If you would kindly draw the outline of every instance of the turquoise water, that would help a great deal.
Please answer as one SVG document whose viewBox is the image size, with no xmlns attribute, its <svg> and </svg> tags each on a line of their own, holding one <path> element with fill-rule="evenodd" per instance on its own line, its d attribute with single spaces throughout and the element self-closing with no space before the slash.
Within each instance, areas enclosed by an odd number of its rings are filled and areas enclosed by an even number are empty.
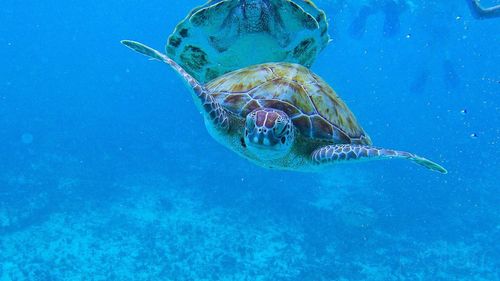
<svg viewBox="0 0 500 281">
<path fill-rule="evenodd" d="M 383 9 L 369 1 L 315 1 L 328 14 L 332 41 L 311 68 L 328 82 L 346 102 L 376 145 L 409 150 L 439 162 L 450 171 L 444 176 L 404 161 L 382 161 L 343 165 L 319 174 L 268 170 L 259 167 L 229 151 L 210 138 L 188 92 L 180 78 L 166 66 L 146 60 L 118 44 L 121 39 L 135 39 L 161 49 L 177 23 L 202 0 L 176 1 L 18 1 L 6 0 L 0 12 L 0 49 L 1 53 L 0 94 L 0 280 L 211 280 L 298 280 L 302 281 L 401 280 L 500 280 L 500 168 L 500 53 L 500 19 L 474 20 L 465 1 L 413 1 L 400 10 Z M 355 22 L 370 7 L 364 28 Z M 482 0 L 484 7 L 500 4 L 498 0 Z"/>
</svg>

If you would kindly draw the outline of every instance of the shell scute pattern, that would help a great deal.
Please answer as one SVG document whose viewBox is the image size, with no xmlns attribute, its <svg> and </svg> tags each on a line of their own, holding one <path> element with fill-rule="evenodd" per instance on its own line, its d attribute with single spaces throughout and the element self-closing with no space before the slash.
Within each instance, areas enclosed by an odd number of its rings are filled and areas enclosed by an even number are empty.
<svg viewBox="0 0 500 281">
<path fill-rule="evenodd" d="M 259 100 L 259 103 L 263 106 L 261 107 L 272 108 L 285 112 L 290 118 L 294 118 L 301 115 L 303 113 L 302 112 L 298 110 L 295 106 L 290 103 L 281 100 L 271 99 L 261 99 L 263 100 Z"/>
<path fill-rule="evenodd" d="M 329 139 L 333 138 L 334 134 L 334 128 L 330 123 L 320 116 L 312 116 L 311 119 L 312 124 L 313 128 L 315 128 L 312 133 L 312 137 L 314 138 L 325 139 Z"/>
<path fill-rule="evenodd" d="M 302 115 L 300 116 L 292 119 L 292 120 L 294 124 L 301 133 L 303 135 L 307 137 L 312 137 L 312 125 L 313 127 L 311 120 L 308 116 L 304 115 Z"/>
<path fill-rule="evenodd" d="M 354 116 L 346 105 L 328 85 L 319 76 L 313 75 L 311 71 L 304 67 L 296 64 L 281 63 L 252 66 L 243 70 L 231 72 L 208 83 L 207 88 L 215 93 L 214 97 L 225 107 L 234 113 L 244 117 L 255 108 L 264 107 L 282 110 L 291 118 L 296 127 L 304 136 L 317 139 L 332 140 L 338 143 L 353 143 L 366 144 L 371 143 L 364 131 L 358 124 Z"/>
<path fill-rule="evenodd" d="M 299 84 L 292 81 L 288 81 L 283 79 L 277 79 L 269 81 L 258 87 L 254 89 L 249 92 L 250 96 L 256 100 L 271 99 L 283 101 L 295 106 L 302 112 L 308 115 L 315 114 L 315 109 L 311 103 L 307 94 L 304 90 Z"/>
<path fill-rule="evenodd" d="M 254 110 L 258 108 L 261 108 L 262 106 L 259 102 L 253 99 L 252 98 L 241 110 L 241 116 L 245 116 L 250 113 Z"/>
<path fill-rule="evenodd" d="M 215 79 L 210 82 L 205 86 L 213 92 L 228 92 L 226 93 L 245 92 L 247 93 L 251 90 L 273 79 L 275 76 L 272 70 L 266 67 L 251 67 L 235 71 L 228 74 Z"/>
<path fill-rule="evenodd" d="M 320 115 L 330 122 L 341 128 L 350 138 L 358 138 L 364 134 L 363 129 L 359 126 L 357 124 L 356 118 L 347 106 L 329 86 L 319 77 L 317 76 L 313 78 L 318 82 L 302 85 L 309 94 L 314 105 Z"/>
<path fill-rule="evenodd" d="M 224 100 L 222 104 L 223 106 L 229 108 L 233 112 L 238 112 L 245 107 L 245 106 L 252 98 L 247 94 L 242 93 L 239 93 L 235 94 L 227 95 L 224 99 Z"/>
</svg>

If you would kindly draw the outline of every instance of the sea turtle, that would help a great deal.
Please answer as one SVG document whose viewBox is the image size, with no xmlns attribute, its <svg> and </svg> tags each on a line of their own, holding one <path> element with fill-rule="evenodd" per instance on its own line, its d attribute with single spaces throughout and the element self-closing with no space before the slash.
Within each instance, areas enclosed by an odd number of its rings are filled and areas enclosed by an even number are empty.
<svg viewBox="0 0 500 281">
<path fill-rule="evenodd" d="M 166 50 L 168 56 L 179 64 L 191 75 L 201 83 L 205 83 L 228 72 L 261 63 L 274 61 L 298 63 L 310 68 L 319 53 L 329 43 L 328 23 L 324 12 L 316 7 L 314 3 L 309 0 L 211 0 L 203 6 L 196 8 L 182 21 L 178 25 L 168 39 Z"/>
<path fill-rule="evenodd" d="M 205 84 L 201 84 L 174 61 L 163 54 L 138 42 L 123 40 L 123 44 L 140 53 L 168 64 L 182 76 L 190 87 L 196 104 L 204 116 L 206 126 L 210 134 L 218 141 L 242 156 L 264 167 L 304 171 L 314 171 L 331 164 L 363 159 L 367 160 L 397 158 L 408 159 L 428 168 L 443 173 L 447 172 L 443 167 L 431 161 L 411 153 L 381 148 L 373 147 L 370 138 L 360 126 L 349 109 L 326 82 L 307 68 L 298 64 L 286 63 L 269 63 L 252 66 L 228 73 Z"/>
</svg>

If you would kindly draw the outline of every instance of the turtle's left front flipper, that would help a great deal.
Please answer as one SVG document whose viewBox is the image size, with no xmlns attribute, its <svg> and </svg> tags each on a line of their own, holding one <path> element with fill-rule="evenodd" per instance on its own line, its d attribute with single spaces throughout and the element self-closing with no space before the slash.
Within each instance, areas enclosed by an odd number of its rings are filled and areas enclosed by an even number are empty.
<svg viewBox="0 0 500 281">
<path fill-rule="evenodd" d="M 167 56 L 154 49 L 136 41 L 126 40 L 122 40 L 121 43 L 127 47 L 150 58 L 161 61 L 169 65 L 182 77 L 192 90 L 195 98 L 195 102 L 198 106 L 205 114 L 206 118 L 212 122 L 215 127 L 222 130 L 229 130 L 229 119 L 228 114 L 224 108 L 219 104 L 205 88 L 205 87 L 189 74 L 178 64 Z"/>
<path fill-rule="evenodd" d="M 315 164 L 324 164 L 357 160 L 368 160 L 395 159 L 397 158 L 410 160 L 431 170 L 446 174 L 447 170 L 438 164 L 424 158 L 408 152 L 372 147 L 373 146 L 357 145 L 329 145 L 316 150 L 311 154 L 312 160 Z"/>
</svg>

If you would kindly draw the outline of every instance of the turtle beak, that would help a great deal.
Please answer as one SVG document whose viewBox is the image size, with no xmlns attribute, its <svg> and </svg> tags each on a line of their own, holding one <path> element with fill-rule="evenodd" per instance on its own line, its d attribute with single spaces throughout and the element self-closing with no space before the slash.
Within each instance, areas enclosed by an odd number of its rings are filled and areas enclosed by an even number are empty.
<svg viewBox="0 0 500 281">
<path fill-rule="evenodd" d="M 246 137 L 247 144 L 250 145 L 256 146 L 261 148 L 276 149 L 276 145 L 277 143 L 278 145 L 279 141 L 274 135 L 274 134 L 273 130 L 270 130 L 264 127 L 265 128 L 259 127 L 260 128 L 255 127 L 253 131 L 248 133 Z"/>
<path fill-rule="evenodd" d="M 274 135 L 273 131 L 271 130 L 264 131 L 262 128 L 255 128 L 252 132 L 248 132 L 248 134 L 245 138 L 245 143 L 248 151 L 256 157 L 263 160 L 271 160 L 278 159 L 284 157 L 288 153 L 289 149 L 278 140 Z"/>
</svg>

